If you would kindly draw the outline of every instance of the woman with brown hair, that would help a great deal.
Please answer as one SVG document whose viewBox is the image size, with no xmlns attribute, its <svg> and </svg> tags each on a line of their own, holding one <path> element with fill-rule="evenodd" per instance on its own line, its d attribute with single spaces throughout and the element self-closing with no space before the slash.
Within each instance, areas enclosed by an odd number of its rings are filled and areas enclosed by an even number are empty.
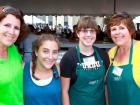
<svg viewBox="0 0 140 105">
<path fill-rule="evenodd" d="M 57 38 L 53 35 L 49 34 L 43 34 L 37 39 L 33 42 L 32 49 L 32 62 L 29 62 L 25 63 L 24 70 L 24 99 L 25 105 L 61 105 L 61 86 L 59 72 L 59 66 L 56 62 L 58 56 L 59 48 L 59 42 Z"/>
<path fill-rule="evenodd" d="M 0 105 L 23 105 L 23 76 L 22 63 L 22 59 L 19 53 L 18 54 L 18 50 L 14 44 L 16 41 L 21 39 L 21 37 L 23 37 L 25 32 L 26 26 L 24 22 L 23 17 L 19 9 L 9 6 L 0 6 Z"/>
<path fill-rule="evenodd" d="M 109 68 L 108 71 L 106 80 L 107 80 L 108 97 L 109 101 L 109 105 L 139 105 L 140 95 L 140 63 L 139 65 L 140 59 L 140 41 L 137 41 L 133 39 L 133 37 L 135 34 L 135 27 L 132 18 L 126 13 L 117 13 L 119 14 L 115 14 L 111 17 L 107 26 L 108 33 L 110 34 L 113 41 L 116 45 L 116 46 L 110 49 L 109 52 L 110 61 L 111 63 Z"/>
</svg>

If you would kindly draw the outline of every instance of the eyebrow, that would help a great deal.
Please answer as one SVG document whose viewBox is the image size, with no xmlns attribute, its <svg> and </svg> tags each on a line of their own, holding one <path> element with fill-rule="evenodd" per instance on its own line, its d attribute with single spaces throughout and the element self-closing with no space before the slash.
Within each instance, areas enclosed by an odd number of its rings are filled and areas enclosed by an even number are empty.
<svg viewBox="0 0 140 105">
<path fill-rule="evenodd" d="M 42 49 L 45 50 L 49 50 L 51 49 L 45 48 Z M 58 51 L 58 49 L 54 50 L 52 51 Z"/>
</svg>

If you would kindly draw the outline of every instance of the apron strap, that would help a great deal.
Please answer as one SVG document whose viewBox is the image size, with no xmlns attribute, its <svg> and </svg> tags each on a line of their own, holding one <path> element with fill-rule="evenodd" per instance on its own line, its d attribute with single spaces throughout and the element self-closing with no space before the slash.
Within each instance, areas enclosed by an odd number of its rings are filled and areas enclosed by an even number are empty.
<svg viewBox="0 0 140 105">
<path fill-rule="evenodd" d="M 118 51 L 118 47 L 117 47 L 113 58 L 111 59 L 112 61 L 112 65 L 113 63 L 115 58 Z"/>
<path fill-rule="evenodd" d="M 78 59 L 78 62 L 81 63 L 80 54 L 80 49 L 78 44 L 76 47 Z"/>
<path fill-rule="evenodd" d="M 80 48 L 78 44 L 77 47 L 76 45 L 78 59 L 79 63 L 81 63 L 80 54 Z M 94 46 L 93 48 L 95 52 L 95 55 L 97 55 L 97 58 L 100 62 L 101 60 L 101 58 L 98 53 L 96 48 Z"/>
<path fill-rule="evenodd" d="M 133 52 L 133 38 L 131 42 L 130 53 L 129 64 L 132 64 L 132 60 Z"/>
<path fill-rule="evenodd" d="M 101 57 L 100 57 L 98 52 L 97 51 L 96 47 L 93 47 L 94 51 L 95 51 L 95 55 L 97 55 L 97 58 L 100 62 L 101 61 Z"/>
<path fill-rule="evenodd" d="M 59 77 L 58 68 L 57 70 L 56 64 L 53 69 L 53 75 L 55 79 L 58 79 Z"/>
</svg>

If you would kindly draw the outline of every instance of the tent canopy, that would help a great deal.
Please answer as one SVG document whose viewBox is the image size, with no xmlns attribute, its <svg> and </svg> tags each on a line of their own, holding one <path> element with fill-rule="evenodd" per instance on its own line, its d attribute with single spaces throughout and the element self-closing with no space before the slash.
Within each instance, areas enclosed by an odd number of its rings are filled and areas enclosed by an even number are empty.
<svg viewBox="0 0 140 105">
<path fill-rule="evenodd" d="M 0 0 L 0 4 L 3 5 L 8 4 L 16 7 L 22 10 L 24 14 L 44 15 L 109 15 L 114 13 L 114 9 L 116 11 L 125 11 L 132 15 L 139 15 L 140 13 L 140 0 Z"/>
</svg>

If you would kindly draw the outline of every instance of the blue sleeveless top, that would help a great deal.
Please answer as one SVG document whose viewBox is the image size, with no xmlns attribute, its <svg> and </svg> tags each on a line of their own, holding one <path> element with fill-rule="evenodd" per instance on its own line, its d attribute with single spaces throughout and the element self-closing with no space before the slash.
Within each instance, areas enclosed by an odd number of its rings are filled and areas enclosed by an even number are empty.
<svg viewBox="0 0 140 105">
<path fill-rule="evenodd" d="M 54 69 L 52 81 L 48 84 L 43 86 L 39 86 L 35 84 L 32 80 L 30 73 L 30 63 L 26 63 L 24 69 L 24 76 L 23 74 L 24 80 L 24 105 L 61 105 L 61 85 L 59 75 L 56 67 L 56 65 Z"/>
</svg>

